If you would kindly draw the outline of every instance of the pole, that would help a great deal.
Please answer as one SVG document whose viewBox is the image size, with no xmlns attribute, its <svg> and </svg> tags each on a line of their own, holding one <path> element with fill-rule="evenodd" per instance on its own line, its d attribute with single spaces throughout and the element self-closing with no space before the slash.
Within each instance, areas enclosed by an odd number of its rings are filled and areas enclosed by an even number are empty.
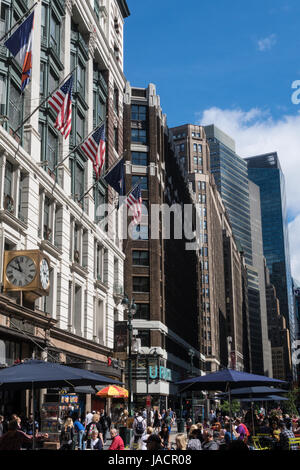
<svg viewBox="0 0 300 470">
<path fill-rule="evenodd" d="M 253 434 L 255 437 L 255 431 L 254 418 L 253 403 L 252 401 L 251 404 L 251 408 L 252 420 Z"/>
<path fill-rule="evenodd" d="M 55 90 L 54 90 L 50 93 L 48 95 L 34 110 L 30 115 L 26 117 L 18 127 L 13 133 L 13 137 L 24 125 L 35 113 L 35 112 L 39 110 L 39 109 L 50 97 L 52 95 L 61 87 L 62 83 L 63 83 L 70 77 L 77 67 L 77 65 L 60 83 Z"/>
<path fill-rule="evenodd" d="M 13 27 L 0 38 L 0 44 L 6 36 L 20 23 L 21 23 L 24 18 L 33 10 L 38 3 L 37 1 L 20 19 L 13 25 Z M 0 3 L 1 5 L 1 1 Z"/>
<path fill-rule="evenodd" d="M 230 438 L 231 442 L 233 438 L 232 433 L 232 418 L 231 401 L 231 390 L 230 383 L 228 383 L 229 391 L 229 416 L 230 432 Z"/>
<path fill-rule="evenodd" d="M 32 381 L 32 405 L 33 423 L 33 434 L 32 445 L 32 449 L 35 450 L 35 411 L 34 394 L 34 384 Z"/>
<path fill-rule="evenodd" d="M 132 333 L 132 325 L 131 321 L 132 319 L 131 310 L 131 306 L 130 304 L 128 311 L 128 325 L 129 335 L 128 356 L 128 387 L 129 391 L 128 396 L 128 409 L 129 415 L 131 418 L 132 410 L 132 401 L 131 403 L 132 395 L 132 372 L 131 353 Z"/>
</svg>

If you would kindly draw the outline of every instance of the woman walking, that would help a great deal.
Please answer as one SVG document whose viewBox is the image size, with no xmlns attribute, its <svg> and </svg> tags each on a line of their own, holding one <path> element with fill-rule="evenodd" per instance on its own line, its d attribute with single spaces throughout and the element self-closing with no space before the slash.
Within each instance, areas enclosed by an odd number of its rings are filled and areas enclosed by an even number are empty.
<svg viewBox="0 0 300 470">
<path fill-rule="evenodd" d="M 73 422 L 72 418 L 68 417 L 66 419 L 61 432 L 60 437 L 60 443 L 61 445 L 60 450 L 73 450 L 74 436 L 74 429 Z"/>
<path fill-rule="evenodd" d="M 153 422 L 154 431 L 158 433 L 160 431 L 161 425 L 161 419 L 162 419 L 161 415 L 157 409 L 154 414 L 154 424 Z"/>
</svg>

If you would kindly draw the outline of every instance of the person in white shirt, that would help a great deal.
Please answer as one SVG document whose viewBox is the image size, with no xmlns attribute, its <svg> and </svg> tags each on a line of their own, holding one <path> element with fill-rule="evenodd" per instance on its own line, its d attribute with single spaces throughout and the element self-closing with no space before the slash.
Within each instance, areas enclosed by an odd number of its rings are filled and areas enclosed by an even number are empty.
<svg viewBox="0 0 300 470">
<path fill-rule="evenodd" d="M 147 441 L 149 437 L 153 432 L 153 428 L 149 426 L 147 428 L 146 434 L 143 435 L 140 440 L 140 450 L 147 450 Z"/>
<path fill-rule="evenodd" d="M 132 445 L 133 449 L 137 449 L 138 448 L 140 439 L 146 434 L 146 427 L 147 429 L 146 419 L 143 418 L 143 415 L 141 411 L 135 418 L 133 424 L 133 429 L 134 435 Z"/>
<path fill-rule="evenodd" d="M 91 421 L 92 423 L 93 414 L 94 413 L 88 412 L 85 418 L 85 426 L 87 426 Z"/>
<path fill-rule="evenodd" d="M 97 430 L 93 430 L 92 433 L 92 435 L 90 443 L 90 449 L 93 450 L 101 450 L 103 449 L 103 445 L 101 439 L 98 438 L 99 434 Z"/>
</svg>

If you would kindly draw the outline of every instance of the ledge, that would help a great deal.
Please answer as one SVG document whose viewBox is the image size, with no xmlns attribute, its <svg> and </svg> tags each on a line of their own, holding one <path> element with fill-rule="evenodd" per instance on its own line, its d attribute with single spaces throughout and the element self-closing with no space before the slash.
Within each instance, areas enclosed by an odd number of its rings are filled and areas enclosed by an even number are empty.
<svg viewBox="0 0 300 470">
<path fill-rule="evenodd" d="M 46 240 L 42 240 L 38 245 L 39 246 L 41 250 L 45 251 L 57 259 L 60 259 L 63 253 L 63 252 L 50 242 Z"/>
<path fill-rule="evenodd" d="M 26 223 L 22 221 L 6 209 L 4 209 L 0 211 L 0 222 L 2 221 L 8 224 L 17 230 L 23 232 L 28 228 Z"/>
<path fill-rule="evenodd" d="M 89 273 L 88 269 L 81 266 L 77 263 L 73 262 L 70 266 L 71 271 L 75 272 L 81 276 L 85 278 L 87 278 L 87 277 Z"/>
</svg>

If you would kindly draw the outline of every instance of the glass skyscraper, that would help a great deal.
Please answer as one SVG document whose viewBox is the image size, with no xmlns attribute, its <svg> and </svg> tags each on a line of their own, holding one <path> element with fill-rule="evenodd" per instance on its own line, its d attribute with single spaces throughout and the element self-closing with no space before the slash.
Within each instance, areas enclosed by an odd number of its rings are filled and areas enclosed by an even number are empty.
<svg viewBox="0 0 300 470">
<path fill-rule="evenodd" d="M 295 338 L 296 331 L 295 326 L 295 313 L 291 272 L 288 233 L 288 225 L 286 207 L 285 181 L 278 157 L 277 152 L 267 154 L 246 158 L 245 161 L 247 162 L 249 179 L 259 186 L 261 197 L 261 212 L 263 240 L 263 249 L 270 275 L 270 281 L 275 286 L 276 292 L 280 305 L 280 312 L 285 316 L 290 333 L 291 345 Z"/>
<path fill-rule="evenodd" d="M 236 154 L 235 141 L 214 125 L 204 126 L 210 149 L 210 162 L 211 172 L 214 176 L 215 181 L 229 216 L 234 235 L 242 247 L 247 265 L 248 281 L 248 301 L 250 329 L 250 356 L 251 360 L 249 366 L 252 373 L 272 375 L 271 346 L 267 334 L 267 317 L 265 297 L 261 296 L 260 288 L 265 285 L 261 275 L 261 266 L 253 262 L 253 249 L 257 244 L 253 243 L 252 236 L 253 221 L 250 221 L 254 211 L 251 209 L 247 163 Z"/>
</svg>

